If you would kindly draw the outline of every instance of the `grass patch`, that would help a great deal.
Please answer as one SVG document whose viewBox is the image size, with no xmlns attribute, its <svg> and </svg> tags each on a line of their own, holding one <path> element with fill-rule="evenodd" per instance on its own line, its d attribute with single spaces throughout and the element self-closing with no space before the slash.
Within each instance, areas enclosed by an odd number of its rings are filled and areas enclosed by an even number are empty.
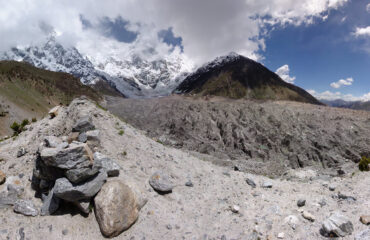
<svg viewBox="0 0 370 240">
<path fill-rule="evenodd" d="M 126 150 L 125 152 L 124 150 L 121 154 L 123 155 L 121 156 L 126 156 L 127 154 Z"/>
<path fill-rule="evenodd" d="M 362 171 L 370 171 L 369 167 L 370 161 L 370 157 L 367 157 L 363 156 L 359 163 L 359 170 Z"/>
<path fill-rule="evenodd" d="M 124 134 L 124 130 L 121 129 L 118 133 L 118 134 L 122 136 Z"/>
<path fill-rule="evenodd" d="M 107 111 L 107 109 L 102 106 L 98 103 L 96 103 L 96 106 L 100 109 L 104 111 Z"/>
</svg>

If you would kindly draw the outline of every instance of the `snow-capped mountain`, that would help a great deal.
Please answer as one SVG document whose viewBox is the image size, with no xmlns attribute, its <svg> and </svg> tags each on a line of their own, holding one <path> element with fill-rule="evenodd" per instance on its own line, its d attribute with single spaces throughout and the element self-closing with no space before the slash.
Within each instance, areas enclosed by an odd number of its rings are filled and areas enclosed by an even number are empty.
<svg viewBox="0 0 370 240">
<path fill-rule="evenodd" d="M 25 61 L 37 67 L 49 70 L 69 73 L 81 79 L 81 82 L 85 84 L 93 84 L 102 79 L 108 82 L 115 87 L 126 96 L 131 97 L 147 97 L 167 95 L 170 94 L 192 69 L 192 64 L 187 64 L 181 54 L 173 54 L 167 57 L 159 59 L 149 60 L 144 59 L 133 52 L 129 57 L 123 59 L 113 54 L 101 54 L 96 56 L 86 55 L 82 54 L 76 47 L 65 47 L 56 41 L 55 37 L 51 36 L 42 44 L 36 46 L 20 47 L 13 48 L 6 52 L 0 54 L 0 60 L 8 60 Z"/>
</svg>

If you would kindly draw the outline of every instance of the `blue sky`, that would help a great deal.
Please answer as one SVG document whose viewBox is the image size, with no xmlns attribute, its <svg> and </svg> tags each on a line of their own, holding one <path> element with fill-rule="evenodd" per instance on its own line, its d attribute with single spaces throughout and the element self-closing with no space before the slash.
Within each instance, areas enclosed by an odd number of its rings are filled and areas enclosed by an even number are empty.
<svg viewBox="0 0 370 240">
<path fill-rule="evenodd" d="M 279 27 L 271 32 L 266 39 L 266 51 L 261 53 L 264 57 L 263 63 L 272 70 L 279 68 L 282 64 L 287 64 L 290 69 L 290 75 L 296 77 L 295 84 L 306 89 L 312 89 L 318 92 L 330 91 L 335 92 L 339 91 L 343 94 L 351 94 L 355 96 L 361 96 L 370 92 L 370 56 L 369 41 L 370 35 L 362 37 L 357 37 L 352 34 L 357 27 L 365 27 L 370 25 L 370 13 L 365 9 L 369 2 L 359 0 L 351 2 L 342 8 L 329 12 L 326 20 L 316 19 L 314 23 L 309 25 Z M 353 78 L 353 83 L 349 86 L 343 86 L 337 89 L 330 86 L 330 84 L 339 80 L 349 78 Z"/>
</svg>

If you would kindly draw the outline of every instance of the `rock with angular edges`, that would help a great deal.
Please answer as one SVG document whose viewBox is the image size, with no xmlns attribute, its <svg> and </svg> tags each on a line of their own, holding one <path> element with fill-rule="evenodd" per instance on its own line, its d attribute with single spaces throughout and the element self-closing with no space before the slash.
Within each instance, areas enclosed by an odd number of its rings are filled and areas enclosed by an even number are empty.
<svg viewBox="0 0 370 240">
<path fill-rule="evenodd" d="M 95 204 L 95 215 L 101 231 L 104 236 L 109 237 L 114 237 L 118 235 L 122 232 L 129 228 L 137 219 L 139 215 L 138 203 L 135 195 L 133 191 L 125 184 L 121 181 L 117 180 L 113 180 L 105 184 L 94 200 Z"/>
<path fill-rule="evenodd" d="M 344 237 L 348 235 L 351 235 L 354 229 L 353 226 L 352 222 L 346 217 L 337 212 L 333 214 L 328 218 L 328 219 L 323 222 L 322 227 L 322 234 L 325 236 Z"/>
<path fill-rule="evenodd" d="M 119 174 L 120 166 L 114 161 L 103 154 L 102 154 L 99 152 L 95 152 L 93 156 L 94 160 L 94 164 L 98 165 L 96 166 L 101 166 L 107 173 L 109 177 L 111 177 L 118 176 Z"/>
<path fill-rule="evenodd" d="M 47 136 L 44 138 L 45 146 L 48 147 L 53 148 L 57 148 L 59 144 L 61 144 L 63 142 L 60 138 L 53 136 Z"/>
<path fill-rule="evenodd" d="M 87 116 L 82 116 L 73 127 L 72 130 L 74 132 L 81 132 L 79 133 L 85 132 L 90 130 L 94 130 L 95 128 L 94 124 L 92 122 L 91 117 Z"/>
<path fill-rule="evenodd" d="M 32 201 L 26 200 L 17 200 L 14 205 L 14 209 L 13 207 L 14 212 L 22 214 L 26 216 L 37 216 L 39 213 Z"/>
<path fill-rule="evenodd" d="M 43 205 L 42 205 L 40 213 L 42 217 L 43 216 L 50 215 L 54 213 L 58 210 L 60 203 L 60 199 L 54 195 L 54 188 L 50 190 L 50 191 L 46 198 L 43 201 Z"/>
<path fill-rule="evenodd" d="M 56 167 L 62 169 L 67 169 L 65 170 L 76 168 L 80 164 L 88 164 L 93 162 L 92 153 L 90 149 L 87 145 L 82 143 L 78 144 L 73 143 L 69 145 L 69 147 L 64 149 L 50 148 L 46 148 L 41 151 L 40 156 L 43 162 L 48 166 Z"/>
<path fill-rule="evenodd" d="M 107 177 L 107 173 L 105 171 L 101 171 L 95 176 L 87 181 L 80 184 L 73 184 L 66 178 L 60 178 L 56 180 L 54 187 L 54 193 L 57 197 L 67 201 L 73 202 L 81 200 L 88 199 L 96 195 L 106 181 Z"/>
</svg>

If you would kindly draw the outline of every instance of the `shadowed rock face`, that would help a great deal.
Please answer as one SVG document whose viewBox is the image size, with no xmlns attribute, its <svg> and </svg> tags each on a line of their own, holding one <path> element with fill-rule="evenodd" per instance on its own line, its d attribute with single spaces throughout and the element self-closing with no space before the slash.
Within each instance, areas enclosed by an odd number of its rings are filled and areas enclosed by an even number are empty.
<svg viewBox="0 0 370 240">
<path fill-rule="evenodd" d="M 146 131 L 149 136 L 156 138 L 165 144 L 202 153 L 209 154 L 223 160 L 225 164 L 237 165 L 239 170 L 258 173 L 278 175 L 290 168 L 298 168 L 312 166 L 322 169 L 330 168 L 337 169 L 348 160 L 355 162 L 359 161 L 360 157 L 369 153 L 370 116 L 369 112 L 356 111 L 292 102 L 259 102 L 247 100 L 233 100 L 214 98 L 208 101 L 177 96 L 167 98 L 144 100 L 130 100 L 130 99 L 111 101 L 109 105 L 110 111 L 116 114 L 135 126 Z M 234 161 L 224 161 L 230 158 Z"/>
<path fill-rule="evenodd" d="M 241 98 L 258 99 L 289 100 L 315 104 L 321 105 L 323 104 L 304 90 L 296 86 L 283 81 L 278 75 L 272 72 L 259 63 L 245 57 L 238 55 L 227 56 L 222 59 L 218 59 L 199 69 L 194 73 L 188 76 L 178 87 L 175 92 L 196 94 L 199 95 L 211 95 L 227 97 L 237 99 Z"/>
</svg>

